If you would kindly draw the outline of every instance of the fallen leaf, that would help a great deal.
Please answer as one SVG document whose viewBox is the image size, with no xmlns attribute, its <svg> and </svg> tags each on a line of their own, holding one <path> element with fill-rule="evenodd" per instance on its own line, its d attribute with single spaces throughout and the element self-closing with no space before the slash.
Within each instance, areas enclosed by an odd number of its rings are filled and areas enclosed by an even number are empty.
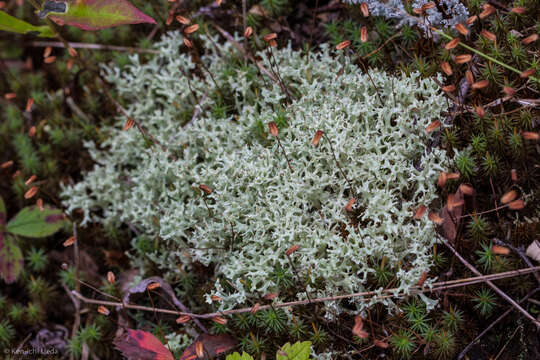
<svg viewBox="0 0 540 360">
<path fill-rule="evenodd" d="M 210 360 L 211 359 L 216 357 L 235 348 L 237 343 L 236 339 L 228 335 L 223 334 L 219 335 L 201 334 L 192 344 L 185 349 L 180 358 L 180 360 L 197 359 L 196 344 L 199 342 L 204 349 L 204 353 L 208 355 Z"/>
<path fill-rule="evenodd" d="M 186 313 L 190 313 L 191 311 L 177 299 L 172 288 L 166 281 L 159 277 L 156 276 L 148 278 L 142 280 L 136 285 L 130 288 L 126 291 L 124 296 L 122 302 L 126 304 L 130 302 L 130 295 L 137 293 L 142 293 L 146 292 L 147 286 L 152 283 L 159 283 L 161 290 L 166 292 L 171 298 L 173 302 L 182 312 Z M 208 330 L 202 325 L 198 319 L 194 318 L 193 321 L 199 328 L 205 332 Z"/>
<path fill-rule="evenodd" d="M 174 360 L 174 358 L 170 351 L 152 334 L 148 332 L 140 330 L 127 329 L 128 332 L 114 339 L 113 343 L 116 349 L 120 351 L 128 360 Z"/>
<path fill-rule="evenodd" d="M 86 30 L 95 30 L 127 24 L 151 23 L 156 24 L 155 20 L 140 11 L 127 0 L 86 0 L 84 1 L 70 1 L 68 6 L 63 9 L 53 9 L 53 11 L 48 10 L 48 6 L 54 5 L 55 1 L 45 1 L 41 11 L 39 13 L 40 18 L 47 17 L 59 25 L 71 25 Z"/>
<path fill-rule="evenodd" d="M 452 200 L 452 205 L 450 208 L 447 204 L 443 209 L 442 213 L 443 223 L 442 228 L 443 236 L 452 243 L 453 243 L 456 238 L 457 234 L 457 229 L 460 223 L 460 219 L 462 215 L 464 202 L 464 193 L 461 186 L 457 190 L 453 195 Z"/>
<path fill-rule="evenodd" d="M 535 260 L 539 262 L 540 262 L 540 241 L 536 240 L 534 240 L 528 247 L 526 251 L 526 255 Z"/>
<path fill-rule="evenodd" d="M 369 334 L 364 330 L 363 329 L 363 320 L 361 316 L 357 315 L 354 320 L 355 323 L 352 329 L 352 333 L 360 338 L 364 339 L 369 337 Z"/>
</svg>

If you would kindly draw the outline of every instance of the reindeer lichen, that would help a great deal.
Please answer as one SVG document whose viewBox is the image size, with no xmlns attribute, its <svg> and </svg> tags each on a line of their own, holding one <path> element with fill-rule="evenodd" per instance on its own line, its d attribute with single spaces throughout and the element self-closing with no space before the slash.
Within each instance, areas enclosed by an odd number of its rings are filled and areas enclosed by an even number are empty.
<svg viewBox="0 0 540 360">
<path fill-rule="evenodd" d="M 438 28 L 450 28 L 454 26 L 458 23 L 465 23 L 469 15 L 467 8 L 458 0 L 443 0 L 436 2 L 429 0 L 414 0 L 412 3 L 401 0 L 392 0 L 388 1 L 374 0 L 345 0 L 351 4 L 356 4 L 367 3 L 371 15 L 380 16 L 390 19 L 394 19 L 398 21 L 398 27 L 404 24 L 420 26 L 426 36 L 432 36 L 432 32 L 429 30 L 430 26 Z M 410 3 L 410 9 L 420 9 L 425 5 L 429 3 L 439 3 L 434 7 L 425 10 L 425 13 L 421 15 L 407 12 L 407 3 Z"/>
<path fill-rule="evenodd" d="M 421 204 L 429 205 L 436 197 L 436 179 L 447 157 L 443 151 L 431 146 L 433 134 L 425 131 L 426 126 L 441 116 L 448 106 L 434 80 L 421 78 L 418 74 L 396 76 L 371 69 L 369 76 L 345 57 L 322 45 L 321 52 L 304 55 L 289 48 L 272 50 L 282 81 L 274 81 L 251 65 L 230 65 L 238 56 L 229 43 L 216 47 L 217 39 L 201 38 L 208 52 L 201 58 L 213 78 L 187 55 L 177 52 L 183 43 L 179 32 L 171 32 L 156 45 L 160 53 L 144 64 L 137 55 L 131 56 L 131 64 L 121 69 L 112 66 L 104 68 L 104 76 L 116 87 L 118 96 L 129 112 L 163 147 L 154 145 L 135 128 L 123 131 L 124 117 L 118 117 L 116 125 L 105 129 L 108 139 L 98 146 L 91 142 L 85 144 L 96 164 L 79 183 L 66 185 L 63 191 L 64 203 L 68 210 L 82 209 L 85 223 L 126 223 L 138 233 L 133 242 L 135 249 L 145 243 L 144 251 L 133 252 L 134 262 L 151 259 L 171 279 L 190 269 L 195 262 L 214 266 L 217 279 L 213 293 L 224 299 L 219 305 L 223 309 L 256 301 L 262 293 L 279 292 L 281 285 L 275 271 L 289 271 L 294 282 L 300 279 L 312 296 L 326 296 L 366 290 L 366 282 L 383 260 L 396 276 L 395 286 L 406 292 L 431 265 L 430 250 L 438 240 L 434 226 L 427 218 L 413 219 L 414 210 Z M 269 122 L 277 123 L 282 149 L 268 131 Z M 286 252 L 293 245 L 300 247 L 289 256 L 297 272 L 293 274 Z M 325 133 L 316 148 L 311 142 L 318 129 Z M 276 70 L 262 51 L 263 67 Z M 303 286 L 294 286 L 300 299 L 307 296 Z M 353 196 L 356 200 L 349 212 L 344 209 Z M 328 305 L 340 312 L 341 306 L 336 303 Z M 358 301 L 358 309 L 369 303 Z"/>
</svg>

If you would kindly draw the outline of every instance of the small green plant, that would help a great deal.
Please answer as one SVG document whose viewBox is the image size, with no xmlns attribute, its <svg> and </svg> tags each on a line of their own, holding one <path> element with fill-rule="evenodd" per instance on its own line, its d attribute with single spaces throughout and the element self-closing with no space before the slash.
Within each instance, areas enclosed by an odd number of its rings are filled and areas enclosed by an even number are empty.
<svg viewBox="0 0 540 360">
<path fill-rule="evenodd" d="M 401 329 L 398 333 L 391 336 L 390 341 L 392 348 L 396 355 L 403 359 L 407 359 L 411 357 L 412 353 L 416 347 L 416 345 L 413 334 L 410 331 Z"/>
<path fill-rule="evenodd" d="M 24 316 L 25 311 L 23 306 L 17 303 L 13 303 L 10 307 L 7 315 L 13 322 L 18 323 L 22 321 Z"/>
<path fill-rule="evenodd" d="M 35 325 L 43 322 L 44 318 L 45 318 L 45 314 L 42 307 L 39 305 L 35 303 L 30 303 L 26 306 L 25 311 L 25 318 L 27 322 L 33 325 Z"/>
<path fill-rule="evenodd" d="M 27 284 L 27 289 L 28 293 L 32 299 L 32 300 L 37 302 L 41 304 L 45 304 L 54 298 L 54 287 L 47 281 L 41 277 L 35 278 L 31 277 Z"/>
<path fill-rule="evenodd" d="M 70 266 L 66 270 L 62 270 L 60 273 L 60 278 L 62 283 L 66 285 L 68 288 L 73 289 L 75 288 L 76 276 L 76 271 L 74 267 Z"/>
<path fill-rule="evenodd" d="M 45 252 L 42 248 L 37 249 L 33 246 L 26 258 L 28 265 L 32 271 L 37 272 L 43 272 L 46 268 L 48 264 L 48 258 Z"/>
<path fill-rule="evenodd" d="M 476 304 L 473 308 L 479 311 L 482 316 L 486 317 L 490 316 L 496 303 L 496 297 L 490 289 L 484 288 L 483 289 L 476 291 L 473 300 Z"/>
<path fill-rule="evenodd" d="M 482 265 L 483 269 L 486 271 L 490 271 L 495 263 L 497 255 L 493 252 L 491 243 L 484 243 L 482 244 L 481 245 L 481 249 L 475 251 L 475 252 L 478 257 L 478 263 Z"/>
<path fill-rule="evenodd" d="M 15 335 L 15 331 L 12 325 L 6 320 L 2 320 L 1 322 L 0 320 L 0 346 L 4 346 L 10 344 Z"/>
<path fill-rule="evenodd" d="M 259 355 L 263 353 L 266 347 L 266 339 L 260 337 L 252 332 L 240 339 L 240 346 L 242 350 L 252 354 Z"/>
<path fill-rule="evenodd" d="M 267 333 L 275 333 L 279 334 L 286 328 L 287 324 L 287 317 L 285 313 L 282 309 L 275 309 L 271 308 L 263 311 L 259 311 L 257 314 L 257 318 Z"/>
<path fill-rule="evenodd" d="M 321 346 L 325 344 L 328 340 L 328 335 L 324 330 L 320 329 L 319 328 L 315 323 L 312 323 L 313 332 L 311 332 L 311 336 L 310 339 L 315 346 Z"/>
<path fill-rule="evenodd" d="M 292 319 L 292 323 L 289 327 L 289 335 L 296 339 L 299 339 L 305 336 L 307 332 L 307 329 L 305 325 L 301 319 L 298 319 L 294 317 Z"/>
<path fill-rule="evenodd" d="M 474 215 L 473 216 L 471 221 L 468 225 L 468 230 L 471 237 L 473 241 L 477 242 L 481 241 L 486 240 L 488 235 L 489 225 L 486 220 L 480 216 Z"/>
<path fill-rule="evenodd" d="M 276 360 L 310 360 L 311 342 L 307 341 L 303 342 L 298 342 L 293 344 L 287 343 L 280 348 L 276 353 Z M 233 353 L 234 354 L 227 355 L 226 360 L 255 360 L 252 356 L 245 352 L 241 354 L 237 352 Z"/>
<path fill-rule="evenodd" d="M 465 178 L 469 179 L 475 175 L 476 171 L 476 163 L 474 158 L 469 151 L 464 151 L 457 154 L 455 159 L 455 163 L 458 170 Z"/>
<path fill-rule="evenodd" d="M 418 333 L 422 333 L 428 329 L 429 327 L 429 320 L 430 320 L 427 315 L 428 314 L 421 313 L 417 313 L 415 314 L 410 316 L 409 321 L 411 330 L 412 330 Z"/>
<path fill-rule="evenodd" d="M 464 314 L 461 310 L 457 309 L 455 309 L 451 306 L 448 312 L 446 311 L 443 312 L 443 326 L 450 331 L 454 333 L 457 332 L 458 328 L 463 324 L 464 320 Z"/>
<path fill-rule="evenodd" d="M 437 359 L 451 359 L 455 353 L 457 348 L 456 339 L 452 332 L 443 330 L 436 334 L 435 335 L 433 341 L 434 346 L 433 347 L 433 353 Z"/>
</svg>

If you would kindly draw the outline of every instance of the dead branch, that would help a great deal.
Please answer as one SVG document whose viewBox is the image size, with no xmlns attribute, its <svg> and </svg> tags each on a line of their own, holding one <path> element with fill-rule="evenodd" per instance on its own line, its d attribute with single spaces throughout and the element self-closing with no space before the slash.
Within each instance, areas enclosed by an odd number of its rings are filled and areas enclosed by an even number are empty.
<svg viewBox="0 0 540 360">
<path fill-rule="evenodd" d="M 371 291 L 319 298 L 314 299 L 288 302 L 259 306 L 258 311 L 272 308 L 279 308 L 288 307 L 333 301 L 345 299 L 362 297 L 361 301 L 370 301 L 371 297 L 375 296 L 379 299 L 390 298 L 397 298 L 422 293 L 432 293 L 447 289 L 466 286 L 478 283 L 489 282 L 496 280 L 529 274 L 540 270 L 540 266 L 532 268 L 527 268 L 487 275 L 480 275 L 475 277 L 432 283 L 430 288 L 426 288 L 418 286 L 413 286 L 409 293 L 397 293 L 398 288 L 387 289 L 380 291 Z M 157 308 L 133 304 L 129 304 L 118 302 L 106 301 L 86 298 L 78 292 L 73 289 L 72 294 L 85 303 L 129 309 L 162 313 L 174 315 L 186 315 L 193 318 L 206 319 L 221 316 L 234 314 L 245 313 L 252 311 L 252 307 L 202 314 L 198 314 L 167 309 Z"/>
</svg>

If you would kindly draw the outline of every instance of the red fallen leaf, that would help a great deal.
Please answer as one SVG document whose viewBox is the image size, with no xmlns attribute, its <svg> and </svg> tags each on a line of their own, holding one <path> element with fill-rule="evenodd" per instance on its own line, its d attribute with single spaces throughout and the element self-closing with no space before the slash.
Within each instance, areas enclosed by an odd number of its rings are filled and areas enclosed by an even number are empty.
<svg viewBox="0 0 540 360">
<path fill-rule="evenodd" d="M 364 339 L 369 337 L 369 334 L 364 330 L 363 329 L 363 321 L 361 316 L 357 315 L 354 320 L 355 322 L 354 326 L 352 329 L 352 334 Z"/>
<path fill-rule="evenodd" d="M 39 13 L 39 17 L 47 17 L 59 25 L 71 25 L 86 30 L 95 30 L 127 24 L 149 23 L 156 24 L 155 20 L 140 11 L 127 0 L 86 0 L 84 1 L 70 2 L 69 5 L 62 8 L 53 5 L 57 1 L 45 1 L 41 11 Z"/>
<path fill-rule="evenodd" d="M 148 332 L 140 330 L 127 329 L 127 332 L 115 338 L 113 342 L 114 346 L 118 350 L 129 360 L 174 360 L 174 358 L 170 351 L 152 334 Z"/>
<path fill-rule="evenodd" d="M 181 355 L 180 360 L 197 359 L 196 344 L 198 343 L 204 348 L 204 352 L 208 357 L 210 359 L 217 357 L 217 356 L 234 349 L 237 343 L 236 339 L 228 335 L 223 334 L 219 335 L 202 334 L 189 346 L 186 349 Z"/>
</svg>

